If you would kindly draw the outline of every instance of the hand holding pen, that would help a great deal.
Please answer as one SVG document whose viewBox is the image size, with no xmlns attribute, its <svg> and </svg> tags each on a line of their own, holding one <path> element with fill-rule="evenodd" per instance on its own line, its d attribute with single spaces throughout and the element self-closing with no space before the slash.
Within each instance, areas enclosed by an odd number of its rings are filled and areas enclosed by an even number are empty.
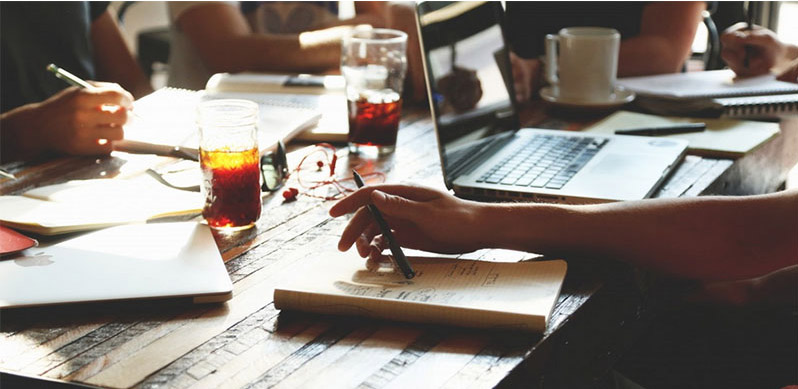
<svg viewBox="0 0 798 389">
<path fill-rule="evenodd" d="M 116 84 L 104 83 L 91 84 L 50 63 L 46 70 L 53 72 L 55 76 L 79 88 L 68 88 L 56 94 L 38 105 L 40 113 L 36 115 L 41 127 L 47 129 L 41 131 L 38 141 L 45 150 L 74 155 L 91 155 L 108 154 L 112 149 L 111 141 L 124 138 L 122 126 L 128 121 L 128 112 L 132 108 L 133 96 Z"/>
<path fill-rule="evenodd" d="M 774 32 L 756 25 L 750 25 L 746 22 L 741 22 L 732 26 L 721 35 L 720 40 L 722 45 L 721 56 L 728 66 L 740 77 L 751 77 L 770 73 L 771 68 L 779 64 L 785 56 L 787 49 L 787 45 L 780 41 Z"/>
<path fill-rule="evenodd" d="M 380 212 L 373 204 L 367 204 L 366 207 L 369 211 L 376 222 L 382 234 L 383 239 L 390 249 L 393 259 L 394 265 L 402 272 L 406 279 L 412 279 L 415 275 L 415 273 L 394 236 L 390 228 Z M 353 169 L 353 177 L 358 188 L 362 188 L 365 184 L 361 176 Z"/>
<path fill-rule="evenodd" d="M 396 242 L 405 248 L 415 249 L 446 254 L 470 252 L 493 244 L 486 241 L 490 233 L 498 227 L 479 223 L 486 216 L 480 213 L 486 211 L 484 204 L 457 198 L 441 190 L 418 186 L 380 184 L 363 187 L 336 203 L 329 212 L 332 217 L 339 217 L 350 213 L 354 213 L 341 235 L 338 245 L 339 250 L 346 251 L 354 244 L 359 255 L 367 260 L 367 268 L 373 269 L 386 261 L 386 257 L 381 253 L 390 246 L 366 205 L 373 205 L 380 212 L 391 229 Z M 511 212 L 511 206 L 505 210 Z"/>
</svg>

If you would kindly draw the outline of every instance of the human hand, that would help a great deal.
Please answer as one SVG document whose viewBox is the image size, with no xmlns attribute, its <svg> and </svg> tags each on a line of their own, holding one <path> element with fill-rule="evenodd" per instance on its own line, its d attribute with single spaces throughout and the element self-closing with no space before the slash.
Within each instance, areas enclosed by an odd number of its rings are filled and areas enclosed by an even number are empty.
<svg viewBox="0 0 798 389">
<path fill-rule="evenodd" d="M 782 71 L 777 77 L 778 80 L 787 82 L 798 83 L 798 58 L 796 58 L 787 65 L 786 69 Z"/>
<path fill-rule="evenodd" d="M 388 247 L 381 234 L 379 227 L 365 206 L 370 203 L 374 204 L 380 211 L 393 231 L 398 244 L 404 247 L 442 253 L 460 253 L 473 251 L 485 247 L 483 232 L 479 229 L 478 214 L 484 206 L 479 203 L 459 199 L 448 193 L 434 189 L 416 186 L 383 184 L 362 188 L 335 204 L 330 210 L 330 215 L 336 217 L 355 212 L 341 236 L 338 246 L 338 250 L 345 251 L 355 244 L 359 255 L 372 261 L 379 261 L 381 252 Z"/>
<path fill-rule="evenodd" d="M 703 284 L 701 288 L 688 297 L 690 301 L 741 306 L 755 304 L 759 305 L 768 304 L 787 306 L 795 306 L 798 302 L 798 297 L 795 293 L 795 286 L 798 281 L 798 264 L 779 269 L 763 276 L 749 279 L 715 282 Z"/>
<path fill-rule="evenodd" d="M 753 26 L 752 30 L 747 30 L 747 24 L 741 22 L 730 27 L 723 33 L 720 39 L 722 45 L 721 56 L 730 68 L 740 77 L 748 77 L 766 74 L 783 59 L 786 55 L 786 45 L 779 40 L 774 32 L 759 26 Z M 748 50 L 748 66 L 745 66 L 746 46 Z"/>
<path fill-rule="evenodd" d="M 513 79 L 514 79 L 515 96 L 517 103 L 522 103 L 528 101 L 539 88 L 541 64 L 539 60 L 535 59 L 524 59 L 518 56 L 514 53 L 510 51 L 510 59 L 512 70 Z"/>
<path fill-rule="evenodd" d="M 42 151 L 51 151 L 72 155 L 94 155 L 109 154 L 112 149 L 111 141 L 123 138 L 123 125 L 127 122 L 128 110 L 132 108 L 133 96 L 116 84 L 92 82 L 96 88 L 84 89 L 73 87 L 67 88 L 44 101 L 36 104 L 30 117 L 30 134 L 37 136 L 34 140 Z"/>
</svg>

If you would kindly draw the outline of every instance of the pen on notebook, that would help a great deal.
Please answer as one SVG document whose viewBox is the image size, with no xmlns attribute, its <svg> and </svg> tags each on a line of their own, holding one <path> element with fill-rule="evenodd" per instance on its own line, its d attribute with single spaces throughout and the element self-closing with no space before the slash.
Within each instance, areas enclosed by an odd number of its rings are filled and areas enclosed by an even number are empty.
<svg viewBox="0 0 798 389">
<path fill-rule="evenodd" d="M 706 129 L 705 123 L 680 123 L 672 125 L 652 127 L 624 129 L 615 131 L 615 134 L 622 135 L 656 136 L 676 134 L 696 132 L 700 132 Z"/>
<path fill-rule="evenodd" d="M 368 204 L 367 207 L 379 226 L 383 235 L 388 242 L 395 263 L 404 275 L 406 279 L 410 279 L 414 277 L 415 273 L 400 247 L 396 241 L 389 227 L 379 211 L 373 204 Z M 358 188 L 362 188 L 365 184 L 361 176 L 353 169 L 353 176 Z"/>
</svg>

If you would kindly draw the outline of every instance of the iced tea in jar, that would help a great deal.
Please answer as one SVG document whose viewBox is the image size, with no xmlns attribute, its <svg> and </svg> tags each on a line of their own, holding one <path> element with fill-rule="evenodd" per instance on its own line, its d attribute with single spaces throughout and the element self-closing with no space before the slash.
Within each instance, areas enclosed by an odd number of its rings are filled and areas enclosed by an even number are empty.
<svg viewBox="0 0 798 389">
<path fill-rule="evenodd" d="M 259 155 L 257 140 L 258 105 L 252 101 L 232 99 L 206 101 L 200 104 L 198 111 L 198 123 L 200 131 L 200 161 L 203 179 L 201 190 L 205 200 L 202 212 L 203 217 L 212 228 L 226 230 L 239 230 L 252 227 L 261 215 L 261 201 Z"/>
</svg>

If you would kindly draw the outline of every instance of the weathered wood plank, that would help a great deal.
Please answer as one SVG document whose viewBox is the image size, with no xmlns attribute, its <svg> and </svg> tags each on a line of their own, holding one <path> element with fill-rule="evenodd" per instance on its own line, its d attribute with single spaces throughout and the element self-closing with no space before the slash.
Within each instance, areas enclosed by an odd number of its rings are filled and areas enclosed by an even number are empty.
<svg viewBox="0 0 798 389">
<path fill-rule="evenodd" d="M 269 271 L 259 271 L 247 277 L 254 285 L 243 290 L 239 286 L 241 282 L 234 285 L 234 297 L 223 306 L 213 308 L 198 318 L 185 322 L 181 327 L 138 350 L 121 361 L 108 367 L 86 381 L 91 384 L 115 387 L 127 387 L 135 385 L 142 380 L 233 325 L 270 302 L 275 284 L 280 278 L 281 271 L 287 271 L 301 259 L 315 253 L 306 251 L 299 254 L 284 258 Z"/>
<path fill-rule="evenodd" d="M 347 339 L 334 345 L 279 383 L 276 387 L 289 389 L 293 387 L 314 388 L 347 388 L 356 387 L 377 370 L 392 360 L 411 344 L 416 341 L 424 331 L 416 326 L 396 324 L 387 324 L 380 321 L 379 329 L 357 344 L 350 347 Z M 352 333 L 351 337 L 356 338 L 359 334 Z"/>
</svg>

